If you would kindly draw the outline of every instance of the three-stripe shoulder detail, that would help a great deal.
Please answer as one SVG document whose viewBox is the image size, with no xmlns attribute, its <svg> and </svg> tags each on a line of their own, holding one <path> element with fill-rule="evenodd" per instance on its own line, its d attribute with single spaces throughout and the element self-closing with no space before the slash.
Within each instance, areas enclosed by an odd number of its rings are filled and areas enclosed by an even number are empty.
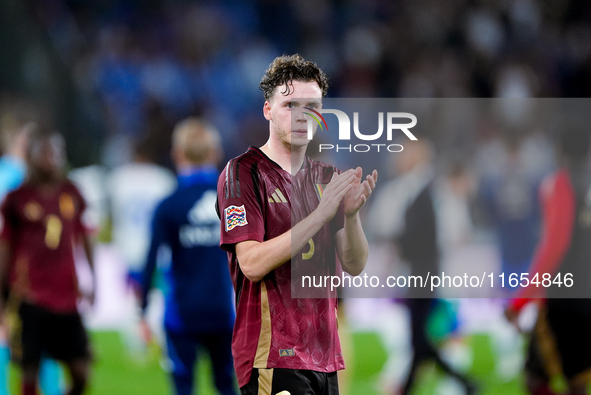
<svg viewBox="0 0 591 395">
<path fill-rule="evenodd" d="M 251 159 L 255 152 L 248 152 L 240 156 L 229 161 L 226 170 L 226 185 L 225 194 L 226 198 L 241 198 L 241 179 L 240 181 L 241 173 L 241 166 L 245 160 Z M 252 167 L 258 163 L 255 161 L 251 166 L 251 174 L 252 172 Z"/>
</svg>

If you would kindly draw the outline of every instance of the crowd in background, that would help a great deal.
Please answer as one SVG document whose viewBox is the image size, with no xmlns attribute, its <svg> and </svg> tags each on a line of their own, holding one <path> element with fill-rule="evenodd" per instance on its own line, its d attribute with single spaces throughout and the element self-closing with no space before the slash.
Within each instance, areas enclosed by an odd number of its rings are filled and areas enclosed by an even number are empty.
<svg viewBox="0 0 591 395">
<path fill-rule="evenodd" d="M 106 210 L 110 199 L 114 242 L 133 247 L 134 243 L 118 239 L 117 223 L 125 217 L 115 214 L 121 186 L 134 187 L 130 177 L 117 184 L 115 176 L 106 177 L 107 170 L 159 166 L 171 168 L 171 133 L 176 122 L 192 114 L 205 118 L 220 130 L 226 159 L 244 152 L 249 145 L 263 145 L 269 128 L 262 114 L 263 97 L 257 86 L 265 69 L 276 55 L 298 52 L 317 63 L 330 77 L 329 97 L 425 97 L 586 97 L 591 85 L 591 3 L 584 0 L 506 1 L 482 0 L 399 0 L 207 1 L 68 0 L 26 1 L 26 14 L 66 70 L 83 113 L 89 129 L 70 131 L 52 112 L 52 103 L 41 100 L 35 108 L 36 120 L 65 129 L 72 168 L 99 163 L 103 168 L 74 176 L 93 209 Z M 484 227 L 496 247 L 498 264 L 510 262 L 526 267 L 539 236 L 540 216 L 536 195 L 542 178 L 556 168 L 553 149 L 554 129 L 509 126 L 489 119 L 478 123 L 476 128 L 443 136 L 436 128 L 429 128 L 420 136 L 434 141 L 433 164 L 439 181 L 442 223 L 443 249 L 459 247 L 444 254 L 455 259 Z M 123 209 L 132 225 L 146 228 L 156 202 L 131 203 L 135 211 Z M 3 115 L 11 112 L 15 97 L 32 95 L 30 89 L 17 90 L 0 82 L 0 90 L 7 98 L 0 109 Z M 100 155 L 94 161 L 81 148 L 85 139 L 99 144 Z M 23 71 L 23 80 L 40 75 L 42 65 L 31 61 Z M 96 226 L 107 216 L 103 210 L 94 217 Z M 127 269 L 138 266 L 142 258 L 134 258 Z M 521 359 L 508 374 L 517 374 Z M 498 343 L 508 345 L 517 350 L 516 341 Z M 11 120 L 3 116 L 2 129 Z M 100 185 L 103 190 L 84 191 Z M 118 252 L 123 262 L 127 251 Z M 397 170 L 392 170 L 385 178 L 393 177 Z M 167 174 L 169 187 L 175 183 Z M 130 251 L 140 257 L 143 251 Z M 473 259 L 469 252 L 462 259 Z"/>
<path fill-rule="evenodd" d="M 188 115 L 201 115 L 212 121 L 221 131 L 226 141 L 226 157 L 234 157 L 255 140 L 262 144 L 266 131 L 260 112 L 262 103 L 258 86 L 263 70 L 278 54 L 298 52 L 318 63 L 331 79 L 330 97 L 585 97 L 591 76 L 591 5 L 583 0 L 514 1 L 460 0 L 442 2 L 430 0 L 412 1 L 355 0 L 323 1 L 149 1 L 44 1 L 32 0 L 27 3 L 29 15 L 67 67 L 78 90 L 85 97 L 99 97 L 99 121 L 104 121 L 101 139 L 104 145 L 101 161 L 110 167 L 131 160 L 134 144 L 143 139 L 149 140 L 156 161 L 168 165 L 169 133 L 175 122 Z"/>
</svg>

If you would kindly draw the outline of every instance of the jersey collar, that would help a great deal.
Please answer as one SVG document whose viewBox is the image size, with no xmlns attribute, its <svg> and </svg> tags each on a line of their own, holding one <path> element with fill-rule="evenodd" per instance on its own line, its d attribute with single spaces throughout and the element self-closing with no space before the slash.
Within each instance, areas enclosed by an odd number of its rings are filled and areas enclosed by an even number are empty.
<svg viewBox="0 0 591 395">
<path fill-rule="evenodd" d="M 271 164 L 284 171 L 285 171 L 281 166 L 270 158 L 259 148 L 255 146 L 250 146 L 249 149 L 255 151 L 260 154 L 263 158 L 270 162 Z M 298 172 L 305 168 L 309 166 L 311 159 L 306 155 L 303 162 L 301 167 Z"/>
<path fill-rule="evenodd" d="M 253 150 L 260 154 L 262 157 L 268 161 L 273 165 L 282 170 L 284 169 L 277 163 L 270 158 L 259 148 L 254 146 L 250 146 L 249 149 L 249 150 Z"/>
</svg>

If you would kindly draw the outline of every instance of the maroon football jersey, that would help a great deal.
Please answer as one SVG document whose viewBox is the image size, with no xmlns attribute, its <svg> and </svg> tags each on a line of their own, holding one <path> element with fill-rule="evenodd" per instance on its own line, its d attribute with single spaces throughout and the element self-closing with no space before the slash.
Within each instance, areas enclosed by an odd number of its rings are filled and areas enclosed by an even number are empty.
<svg viewBox="0 0 591 395">
<path fill-rule="evenodd" d="M 72 183 L 66 181 L 56 191 L 43 195 L 38 189 L 26 184 L 8 194 L 0 209 L 3 219 L 3 225 L 0 237 L 11 245 L 12 251 L 9 280 L 12 293 L 28 302 L 56 312 L 75 312 L 77 307 L 78 287 L 73 254 L 73 246 L 75 237 L 86 231 L 80 219 L 86 205 L 80 193 Z"/>
<path fill-rule="evenodd" d="M 218 184 L 218 209 L 222 220 L 221 247 L 228 251 L 229 263 L 236 294 L 237 313 L 232 346 L 238 381 L 242 388 L 249 380 L 252 368 L 277 368 L 300 369 L 330 372 L 343 369 L 344 365 L 337 330 L 337 308 L 336 293 L 322 290 L 324 298 L 292 298 L 292 265 L 313 266 L 316 272 L 327 275 L 336 273 L 334 233 L 342 226 L 342 211 L 336 216 L 341 218 L 326 224 L 294 258 L 265 276 L 263 280 L 253 283 L 246 278 L 240 269 L 234 248 L 237 243 L 248 240 L 265 241 L 285 233 L 294 224 L 311 213 L 318 205 L 323 188 L 330 180 L 337 168 L 306 158 L 302 168 L 292 181 L 292 176 L 257 148 L 251 146 L 246 153 L 230 161 L 220 176 Z"/>
</svg>

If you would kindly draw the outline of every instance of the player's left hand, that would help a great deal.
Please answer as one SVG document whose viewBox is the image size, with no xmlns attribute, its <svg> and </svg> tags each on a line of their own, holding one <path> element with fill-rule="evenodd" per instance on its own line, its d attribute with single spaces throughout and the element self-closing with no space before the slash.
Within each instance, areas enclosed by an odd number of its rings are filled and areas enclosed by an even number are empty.
<svg viewBox="0 0 591 395">
<path fill-rule="evenodd" d="M 344 212 L 346 216 L 351 217 L 358 213 L 358 212 L 365 203 L 375 188 L 378 177 L 378 172 L 374 169 L 371 175 L 366 176 L 365 180 L 361 181 L 363 173 L 361 167 L 357 167 L 355 171 L 355 177 L 348 192 L 345 196 L 344 201 Z"/>
</svg>

